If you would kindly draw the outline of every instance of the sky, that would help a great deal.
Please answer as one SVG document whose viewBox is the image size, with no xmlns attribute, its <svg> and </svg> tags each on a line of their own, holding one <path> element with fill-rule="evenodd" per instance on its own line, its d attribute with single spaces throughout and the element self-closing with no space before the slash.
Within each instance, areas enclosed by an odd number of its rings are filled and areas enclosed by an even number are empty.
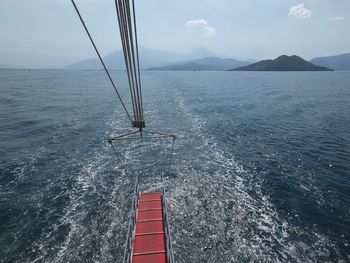
<svg viewBox="0 0 350 263">
<path fill-rule="evenodd" d="M 265 59 L 274 58 L 282 54 L 292 55 L 296 54 L 306 59 L 322 56 L 341 54 L 350 52 L 350 0 L 210 0 L 135 0 L 137 20 L 139 44 L 146 47 L 185 54 L 197 47 L 203 47 L 221 56 L 243 59 Z M 1 0 L 0 11 L 0 67 L 4 65 L 30 67 L 59 67 L 88 58 L 94 58 L 95 54 L 74 10 L 70 0 Z M 104 55 L 121 48 L 115 8 L 113 0 L 75 0 L 100 51 Z"/>
</svg>

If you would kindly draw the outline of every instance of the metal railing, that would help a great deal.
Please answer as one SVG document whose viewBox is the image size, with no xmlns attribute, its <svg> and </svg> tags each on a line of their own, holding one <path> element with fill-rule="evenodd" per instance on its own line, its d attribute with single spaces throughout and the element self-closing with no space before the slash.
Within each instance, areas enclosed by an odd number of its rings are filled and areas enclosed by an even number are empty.
<svg viewBox="0 0 350 263">
<path fill-rule="evenodd" d="M 167 262 L 170 263 L 175 263 L 174 256 L 174 252 L 173 250 L 171 237 L 169 223 L 168 214 L 168 210 L 166 202 L 166 192 L 164 187 L 163 190 L 163 212 L 164 222 L 164 226 L 166 241 L 166 246 Z"/>
<path fill-rule="evenodd" d="M 127 236 L 127 240 L 125 246 L 124 252 L 123 263 L 128 263 L 132 262 L 133 253 L 134 247 L 135 230 L 136 225 L 138 208 L 139 198 L 139 193 L 138 176 L 136 179 L 133 199 L 131 207 L 129 222 Z M 172 242 L 169 224 L 168 211 L 166 200 L 166 192 L 163 187 L 162 194 L 163 195 L 162 202 L 162 206 L 164 222 L 164 230 L 166 241 L 166 254 L 168 263 L 175 263 L 173 245 L 172 247 Z"/>
<path fill-rule="evenodd" d="M 124 251 L 123 263 L 128 263 L 132 261 L 133 249 L 135 233 L 136 220 L 137 220 L 136 216 L 137 216 L 138 205 L 139 197 L 139 186 L 138 182 L 139 180 L 139 176 L 137 176 L 135 181 L 135 185 L 134 190 L 129 219 L 129 223 L 128 227 L 127 238 Z"/>
</svg>

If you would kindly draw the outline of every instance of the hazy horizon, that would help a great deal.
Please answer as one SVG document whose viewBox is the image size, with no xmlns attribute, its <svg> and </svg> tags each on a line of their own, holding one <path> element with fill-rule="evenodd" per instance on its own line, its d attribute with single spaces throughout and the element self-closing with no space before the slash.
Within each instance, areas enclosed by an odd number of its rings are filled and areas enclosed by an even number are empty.
<svg viewBox="0 0 350 263">
<path fill-rule="evenodd" d="M 336 55 L 350 52 L 350 37 L 348 33 L 350 8 L 350 1 L 343 0 L 333 1 L 329 0 L 287 1 L 268 0 L 236 1 L 223 0 L 185 1 L 135 0 L 139 40 L 139 44 L 149 48 L 182 54 L 185 54 L 198 47 L 203 47 L 223 57 L 241 59 L 273 59 L 283 54 L 300 56 L 307 60 L 317 57 Z M 34 67 L 60 67 L 83 60 L 96 57 L 70 2 L 59 0 L 3 0 L 0 12 L 0 30 L 2 37 L 0 44 L 0 66 Z M 115 10 L 114 1 L 75 0 L 97 45 L 104 56 L 114 51 L 119 50 L 121 46 Z"/>
</svg>

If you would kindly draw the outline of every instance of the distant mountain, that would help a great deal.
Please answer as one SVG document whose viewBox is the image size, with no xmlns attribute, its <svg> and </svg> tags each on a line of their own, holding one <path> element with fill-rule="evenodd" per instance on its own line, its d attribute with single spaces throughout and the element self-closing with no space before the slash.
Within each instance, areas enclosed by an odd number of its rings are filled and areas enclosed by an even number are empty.
<svg viewBox="0 0 350 263">
<path fill-rule="evenodd" d="M 346 53 L 340 55 L 324 57 L 320 57 L 312 59 L 310 62 L 316 65 L 321 66 L 327 67 L 336 70 L 350 70 L 350 53 Z"/>
<path fill-rule="evenodd" d="M 61 68 L 70 63 L 72 63 L 76 60 L 73 58 L 57 55 L 53 55 L 44 53 L 36 52 L 34 51 L 30 53 L 23 53 L 19 51 L 18 52 L 5 54 L 0 54 L 0 58 L 1 68 L 5 68 L 24 69 L 22 68 L 31 69 L 48 69 Z"/>
<path fill-rule="evenodd" d="M 201 58 L 209 56 L 218 56 L 205 48 L 197 48 L 192 51 L 188 54 L 183 55 L 181 54 L 148 48 L 140 46 L 139 49 L 140 61 L 140 65 L 141 69 L 145 69 L 154 67 L 158 67 L 162 66 L 176 63 L 181 61 Z M 117 51 L 113 52 L 104 57 L 104 61 L 107 67 L 111 69 L 121 70 L 125 70 L 124 58 L 122 50 Z M 99 60 L 94 58 L 85 60 L 66 66 L 65 69 L 75 69 L 84 70 L 91 69 L 95 70 L 98 69 L 102 69 L 102 67 Z"/>
<path fill-rule="evenodd" d="M 290 56 L 283 55 L 273 60 L 263 60 L 253 64 L 247 66 L 239 67 L 232 70 L 236 71 L 333 71 L 331 69 L 324 67 L 317 66 L 295 55 Z"/>
<path fill-rule="evenodd" d="M 245 66 L 251 63 L 248 61 L 243 61 L 232 59 L 225 59 L 214 57 L 207 57 L 207 58 L 191 60 L 189 61 L 184 61 L 177 63 L 161 67 L 157 67 L 151 68 L 148 70 L 161 71 L 222 71 L 231 69 L 236 67 Z"/>
<path fill-rule="evenodd" d="M 186 56 L 183 60 L 192 60 L 205 58 L 212 57 L 218 57 L 218 55 L 202 47 L 198 47 L 194 49 L 189 53 Z"/>
<path fill-rule="evenodd" d="M 148 68 L 148 67 L 164 65 L 166 63 L 177 61 L 180 61 L 182 57 L 180 54 L 147 48 L 143 47 L 139 47 L 140 63 L 140 67 L 143 68 Z M 106 65 L 109 69 L 124 70 L 125 66 L 123 53 L 122 49 L 117 51 L 113 52 L 104 57 L 104 61 Z M 94 70 L 98 69 L 102 69 L 101 62 L 96 58 L 91 59 L 87 59 L 67 66 L 66 69 L 74 69 L 85 70 L 90 69 Z"/>
</svg>

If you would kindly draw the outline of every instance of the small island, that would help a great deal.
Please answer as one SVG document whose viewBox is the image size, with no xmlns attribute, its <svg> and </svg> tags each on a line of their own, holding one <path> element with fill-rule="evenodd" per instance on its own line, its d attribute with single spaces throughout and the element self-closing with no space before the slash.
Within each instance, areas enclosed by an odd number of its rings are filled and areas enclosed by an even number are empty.
<svg viewBox="0 0 350 263">
<path fill-rule="evenodd" d="M 291 56 L 283 55 L 273 60 L 264 60 L 245 66 L 235 68 L 230 71 L 332 71 L 334 70 L 326 67 L 317 66 L 295 55 Z"/>
</svg>

